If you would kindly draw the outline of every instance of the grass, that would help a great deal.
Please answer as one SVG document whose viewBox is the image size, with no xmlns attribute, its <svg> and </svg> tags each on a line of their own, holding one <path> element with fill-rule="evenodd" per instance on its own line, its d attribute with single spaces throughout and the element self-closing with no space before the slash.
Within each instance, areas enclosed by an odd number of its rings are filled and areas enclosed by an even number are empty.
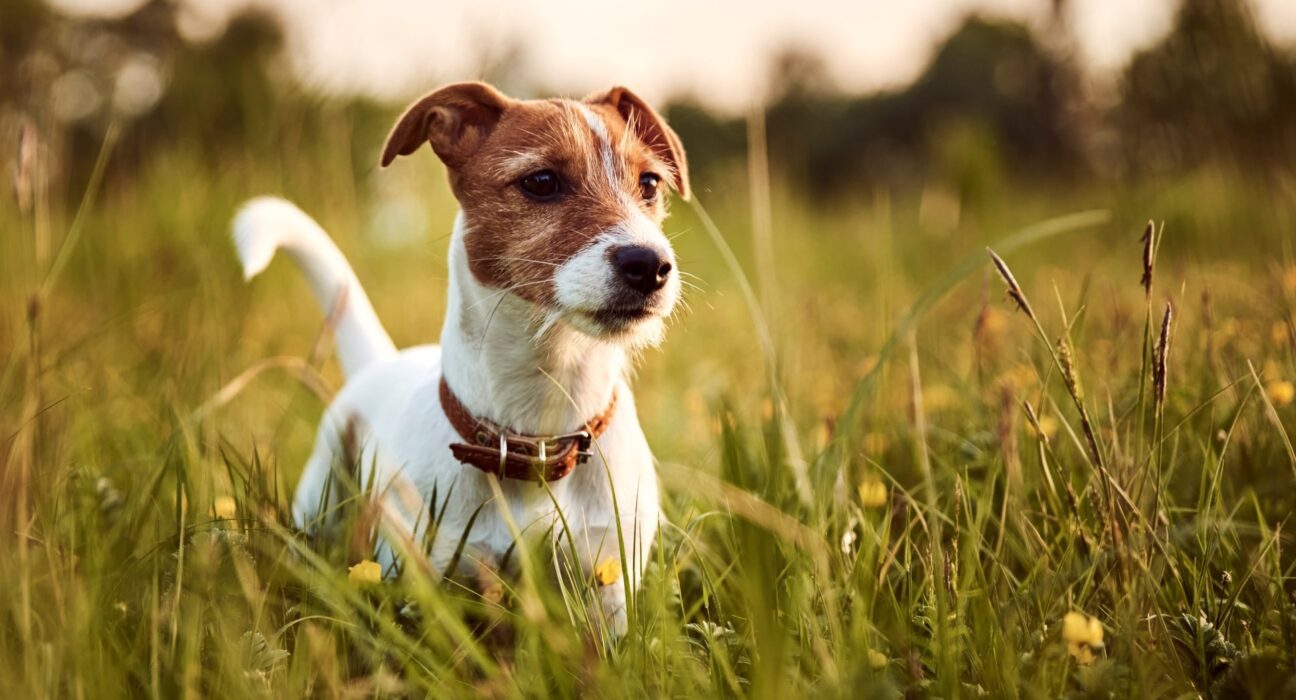
<svg viewBox="0 0 1296 700">
<path fill-rule="evenodd" d="M 12 696 L 214 695 L 771 696 L 794 692 L 836 697 L 1277 696 L 1296 692 L 1296 604 L 1290 514 L 1296 507 L 1295 409 L 1286 382 L 1296 376 L 1296 273 L 1291 242 L 1296 196 L 1282 181 L 1260 188 L 1220 169 L 1125 186 L 1002 191 L 952 211 L 931 196 L 871 195 L 859 203 L 810 204 L 776 179 L 719 169 L 699 183 L 701 205 L 679 203 L 667 229 L 698 286 L 663 349 L 646 355 L 637 375 L 639 414 L 660 461 L 666 519 L 626 639 L 607 640 L 586 613 L 584 584 L 555 576 L 544 551 L 520 581 L 472 575 L 446 583 L 413 566 L 399 582 L 368 584 L 347 575 L 369 546 L 362 498 L 353 499 L 352 537 L 313 545 L 287 526 L 288 502 L 326 396 L 340 384 L 305 286 L 284 264 L 245 287 L 226 236 L 236 203 L 260 192 L 282 192 L 316 215 L 349 255 L 398 345 L 433 341 L 444 309 L 444 253 L 454 207 L 430 154 L 379 174 L 329 149 L 232 153 L 217 164 L 186 148 L 144 161 L 129 177 L 92 177 L 86 192 L 54 177 L 28 210 L 0 206 L 0 406 L 3 540 L 0 546 L 0 675 Z M 1164 233 L 1146 255 L 1138 236 L 1149 216 Z"/>
</svg>

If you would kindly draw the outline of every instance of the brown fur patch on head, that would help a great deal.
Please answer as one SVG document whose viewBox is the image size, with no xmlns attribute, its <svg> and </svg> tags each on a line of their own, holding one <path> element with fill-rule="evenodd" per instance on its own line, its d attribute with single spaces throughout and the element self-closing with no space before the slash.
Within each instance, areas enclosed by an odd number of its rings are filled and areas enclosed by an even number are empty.
<svg viewBox="0 0 1296 700">
<path fill-rule="evenodd" d="M 666 123 L 664 119 L 643 100 L 627 88 L 618 86 L 602 93 L 596 93 L 584 99 L 587 103 L 608 108 L 621 119 L 640 141 L 668 166 L 669 170 L 665 175 L 683 199 L 687 200 L 690 196 L 690 185 L 686 155 L 680 138 Z"/>
<path fill-rule="evenodd" d="M 398 120 L 387 140 L 380 164 L 386 167 L 398 156 L 411 154 L 427 142 L 449 167 L 458 167 L 471 158 L 493 130 L 501 115 L 512 101 L 489 85 L 477 81 L 449 85 L 427 95 L 410 106 Z"/>
<path fill-rule="evenodd" d="M 448 167 L 451 186 L 463 210 L 468 263 L 473 276 L 484 285 L 510 291 L 541 306 L 551 306 L 554 300 L 553 275 L 560 265 L 592 243 L 601 234 L 640 212 L 658 225 L 665 217 L 665 190 L 648 202 L 641 195 L 640 176 L 651 171 L 683 192 L 688 190 L 683 154 L 672 131 L 666 142 L 656 113 L 619 109 L 633 101 L 618 92 L 617 100 L 604 99 L 582 102 L 567 100 L 515 101 L 475 89 L 456 93 L 456 99 L 485 99 L 485 105 L 460 105 L 453 111 L 469 129 L 470 153 L 461 148 L 432 146 Z M 432 99 L 449 87 L 416 102 L 394 131 L 387 153 L 406 154 L 422 143 L 411 144 L 425 128 L 419 113 L 442 114 L 427 107 L 446 103 Z M 551 201 L 535 201 L 517 186 L 522 177 L 549 169 L 561 178 L 561 194 Z M 436 116 L 441 131 L 455 125 L 454 119 Z"/>
</svg>

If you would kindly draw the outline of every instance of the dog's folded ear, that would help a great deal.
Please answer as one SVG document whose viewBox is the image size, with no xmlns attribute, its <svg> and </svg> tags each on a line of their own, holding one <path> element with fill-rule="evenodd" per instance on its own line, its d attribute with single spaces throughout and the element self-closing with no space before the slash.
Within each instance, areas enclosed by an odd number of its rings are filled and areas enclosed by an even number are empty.
<svg viewBox="0 0 1296 700">
<path fill-rule="evenodd" d="M 607 91 L 593 94 L 586 98 L 587 103 L 595 105 L 609 105 L 622 117 L 638 138 L 673 170 L 668 174 L 670 183 L 684 200 L 690 197 L 690 188 L 686 155 L 681 141 L 678 136 L 654 110 L 641 98 L 626 88 L 617 86 Z"/>
<path fill-rule="evenodd" d="M 498 122 L 511 100 L 491 86 L 480 82 L 465 82 L 445 86 L 423 97 L 410 106 L 399 119 L 388 137 L 381 160 L 382 167 L 389 165 L 396 157 L 412 154 L 425 143 L 429 143 L 440 158 L 450 168 L 459 168 L 485 140 Z"/>
</svg>

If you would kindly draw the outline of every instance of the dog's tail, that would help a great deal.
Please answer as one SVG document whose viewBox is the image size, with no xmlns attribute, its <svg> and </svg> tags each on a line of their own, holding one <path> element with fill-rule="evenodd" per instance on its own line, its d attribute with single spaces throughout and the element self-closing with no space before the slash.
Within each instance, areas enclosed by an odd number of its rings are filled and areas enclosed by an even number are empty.
<svg viewBox="0 0 1296 700">
<path fill-rule="evenodd" d="M 294 205 L 279 198 L 263 197 L 249 201 L 236 216 L 233 226 L 233 237 L 246 279 L 250 280 L 268 266 L 276 251 L 282 249 L 295 261 L 307 279 L 321 308 L 335 320 L 334 334 L 338 355 L 345 373 L 349 378 L 371 363 L 395 355 L 396 348 L 377 316 L 350 265 L 322 228 L 311 218 Z"/>
</svg>

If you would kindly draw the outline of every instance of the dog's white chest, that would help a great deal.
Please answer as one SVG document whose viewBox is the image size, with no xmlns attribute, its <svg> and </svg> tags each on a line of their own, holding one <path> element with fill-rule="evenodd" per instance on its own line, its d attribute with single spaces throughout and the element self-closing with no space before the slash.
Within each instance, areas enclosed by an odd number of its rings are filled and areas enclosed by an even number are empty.
<svg viewBox="0 0 1296 700">
<path fill-rule="evenodd" d="M 497 481 L 498 491 L 484 472 L 455 460 L 448 445 L 461 440 L 441 410 L 438 394 L 441 354 L 439 346 L 421 346 L 400 352 L 394 359 L 369 366 L 349 382 L 326 412 L 313 454 L 302 477 L 294 501 L 294 516 L 300 526 L 309 527 L 329 504 L 321 503 L 335 459 L 350 459 L 359 467 L 362 483 L 374 483 L 384 515 L 384 543 L 378 554 L 384 567 L 410 547 L 427 548 L 433 569 L 443 573 L 462 539 L 470 556 L 486 559 L 502 557 L 515 543 L 515 531 L 527 540 L 553 536 L 570 527 L 595 558 L 621 549 L 616 539 L 618 514 L 624 521 L 621 533 L 632 533 L 640 542 L 626 542 L 626 552 L 641 547 L 646 551 L 656 527 L 658 493 L 651 455 L 638 425 L 629 388 L 622 386 L 617 415 L 594 447 L 594 455 L 565 478 L 545 484 L 507 479 Z"/>
</svg>

